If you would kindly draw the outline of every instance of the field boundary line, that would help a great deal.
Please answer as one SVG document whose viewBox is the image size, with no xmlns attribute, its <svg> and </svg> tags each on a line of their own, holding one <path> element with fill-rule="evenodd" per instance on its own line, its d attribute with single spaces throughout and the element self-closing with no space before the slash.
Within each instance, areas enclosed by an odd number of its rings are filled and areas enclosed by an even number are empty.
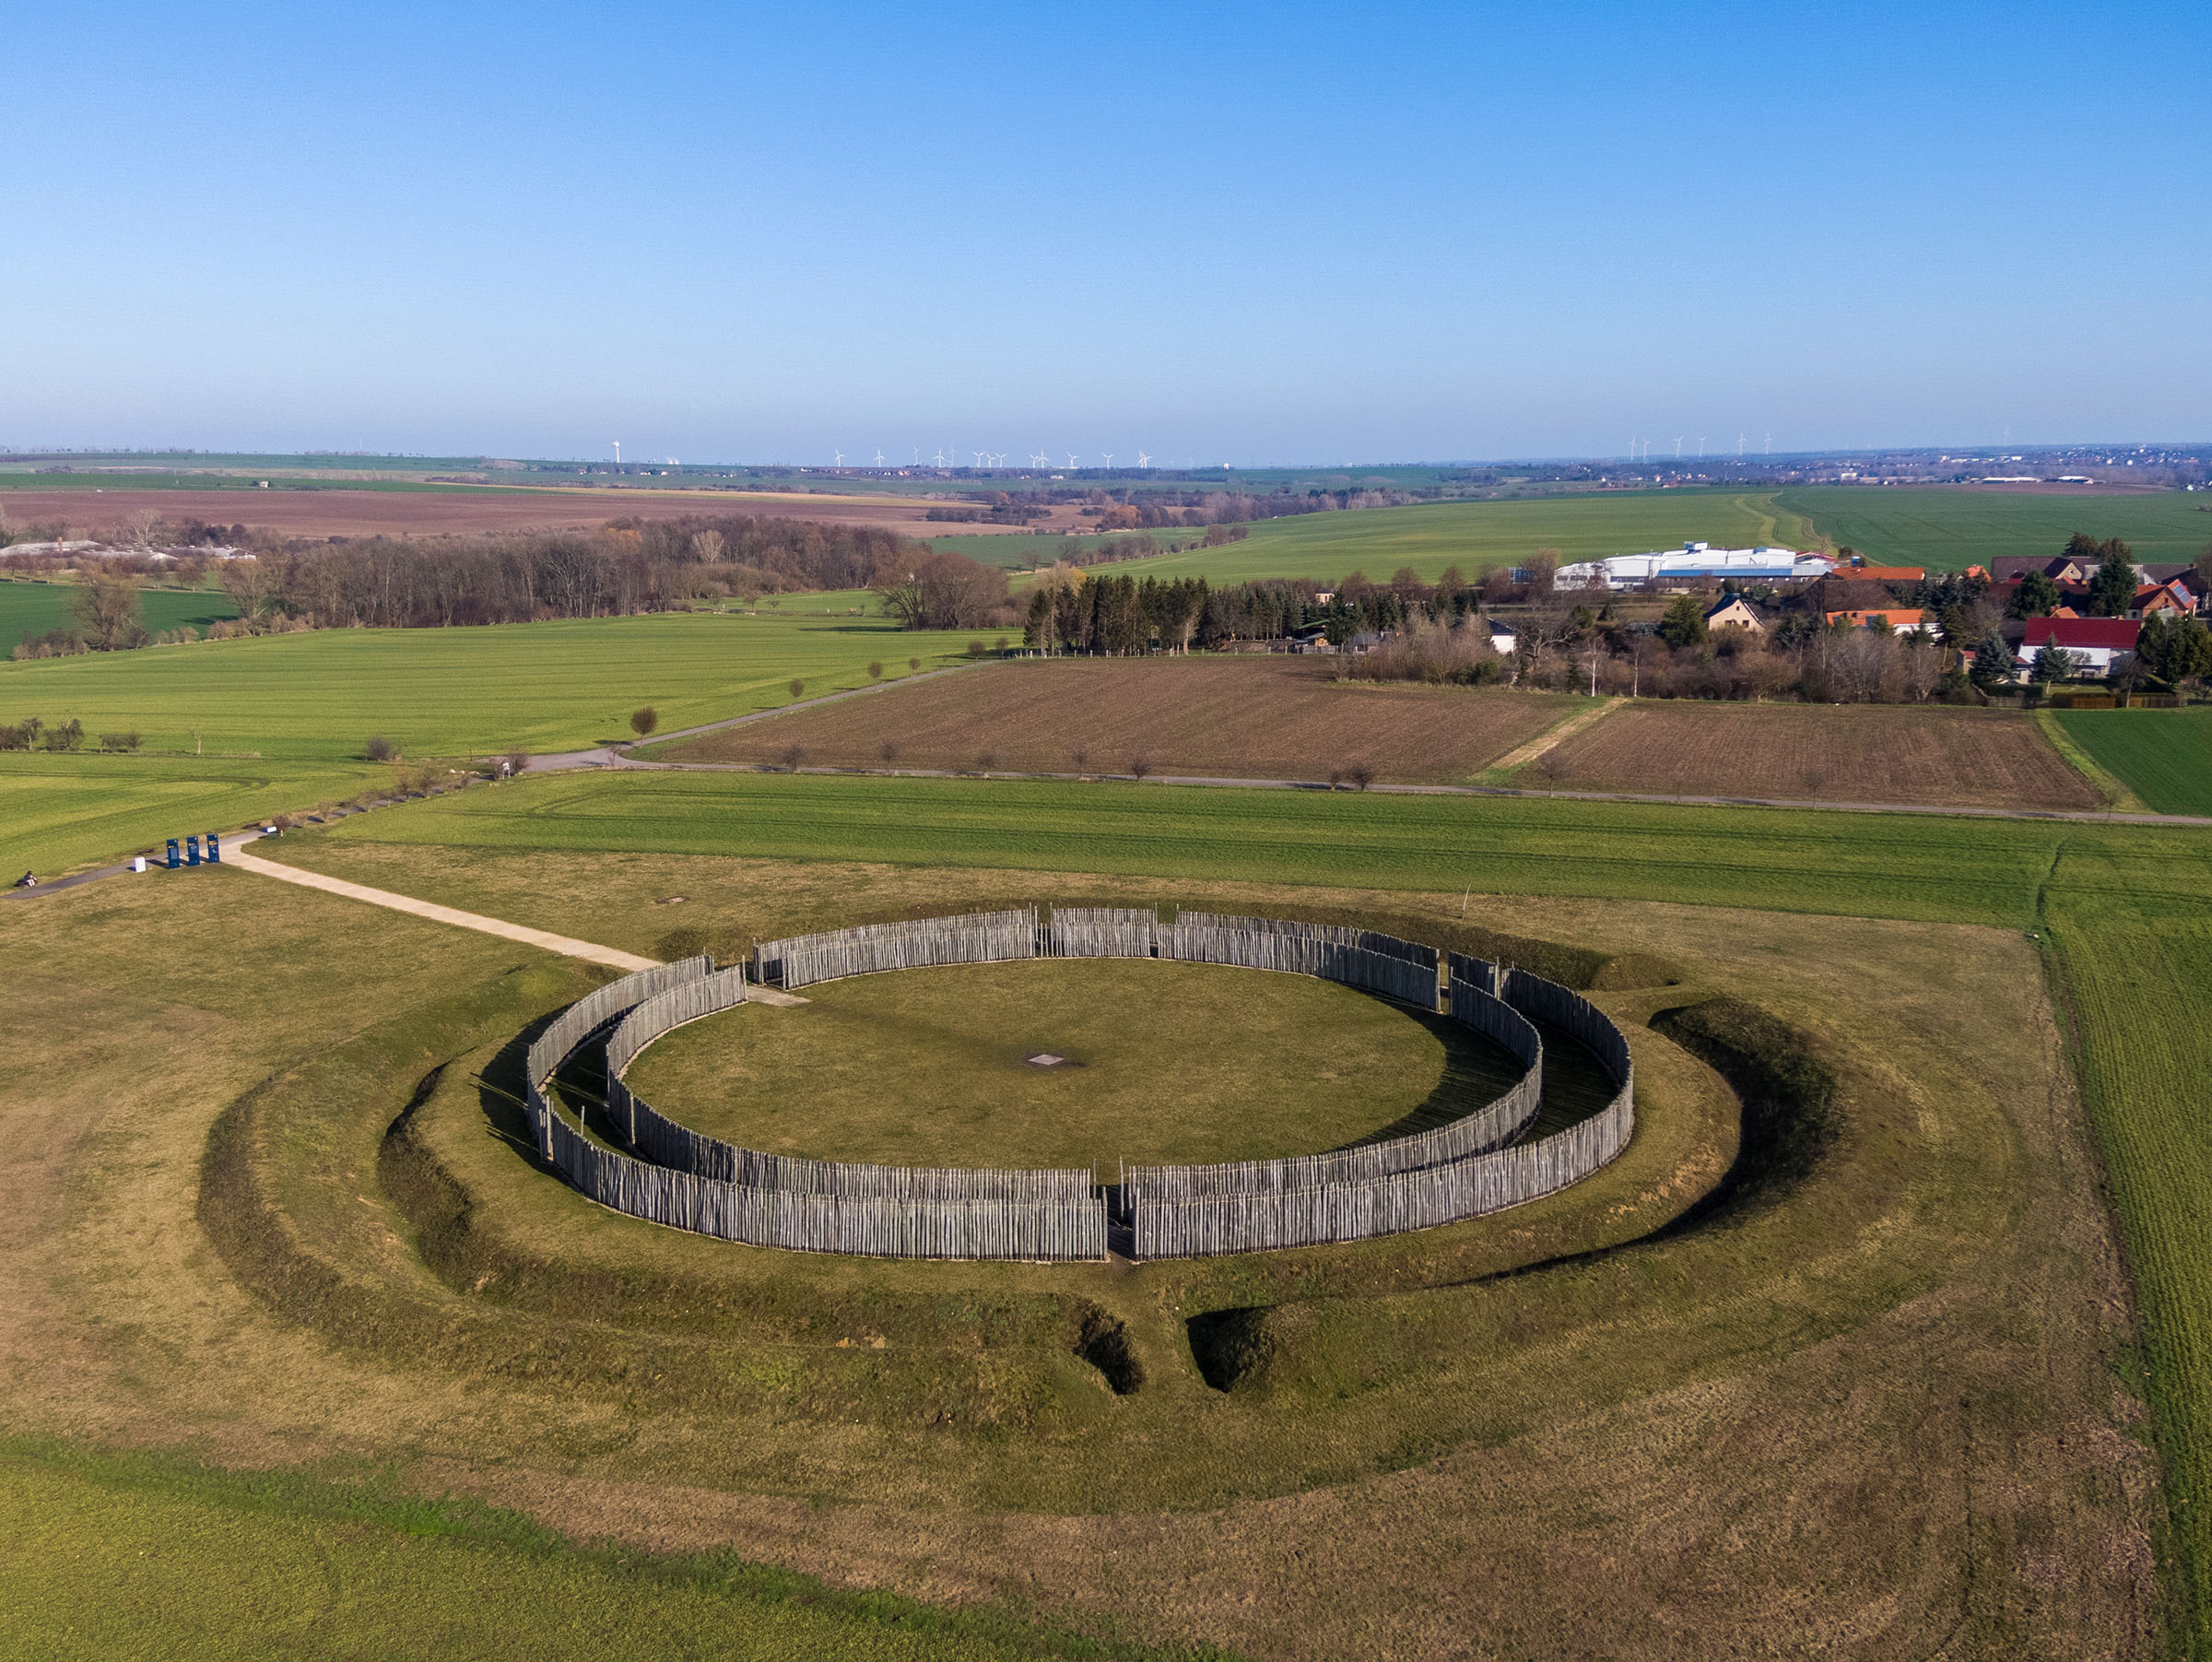
<svg viewBox="0 0 2212 1662">
<path fill-rule="evenodd" d="M 1634 803 L 1646 805 L 2148 825 L 2184 829 L 2212 829 L 2212 817 L 2112 810 L 2016 808 L 1971 806 L 1527 789 L 1505 785 L 1466 785 L 1375 783 L 1367 789 L 1371 794 Z M 1138 784 L 1210 788 L 1326 792 L 1337 789 L 1326 781 L 1152 773 L 1143 782 L 1126 774 L 841 766 L 801 766 L 796 773 L 822 777 L 968 780 L 975 783 Z M 626 771 L 730 772 L 787 775 L 794 771 L 782 765 L 741 762 L 632 762 Z"/>
<path fill-rule="evenodd" d="M 2100 764 L 2065 732 L 2053 709 L 2042 705 L 2035 711 L 2035 724 L 2056 752 L 2094 787 L 2114 811 L 2150 812 L 2148 807 L 2121 780 Z"/>
<path fill-rule="evenodd" d="M 1483 773 L 1500 779 L 1538 760 L 1566 739 L 1586 729 L 1630 701 L 1625 697 L 1616 695 L 1595 706 L 1571 713 L 1561 720 L 1489 765 Z"/>
</svg>

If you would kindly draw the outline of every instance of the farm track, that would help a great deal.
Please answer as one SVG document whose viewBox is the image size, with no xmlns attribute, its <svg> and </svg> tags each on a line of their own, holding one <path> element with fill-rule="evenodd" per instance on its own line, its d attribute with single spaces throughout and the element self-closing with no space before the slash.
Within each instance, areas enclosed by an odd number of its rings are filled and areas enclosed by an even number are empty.
<svg viewBox="0 0 2212 1662">
<path fill-rule="evenodd" d="M 1502 775 L 1536 760 L 1571 737 L 1578 734 L 1627 703 L 1627 700 L 1616 697 L 1588 710 L 1574 714 L 1499 760 L 1491 770 Z"/>
</svg>

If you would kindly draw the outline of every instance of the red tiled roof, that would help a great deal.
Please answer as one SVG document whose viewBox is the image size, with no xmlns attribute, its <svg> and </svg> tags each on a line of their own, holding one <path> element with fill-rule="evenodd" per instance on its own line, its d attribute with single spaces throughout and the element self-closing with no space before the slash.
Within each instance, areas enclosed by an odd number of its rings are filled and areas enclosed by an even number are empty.
<svg viewBox="0 0 2212 1662">
<path fill-rule="evenodd" d="M 2030 650 L 2053 642 L 2063 649 L 2097 648 L 2127 651 L 2136 648 L 2141 625 L 2136 620 L 2115 619 L 2068 619 L 2041 618 L 2027 620 L 2024 645 Z"/>
</svg>

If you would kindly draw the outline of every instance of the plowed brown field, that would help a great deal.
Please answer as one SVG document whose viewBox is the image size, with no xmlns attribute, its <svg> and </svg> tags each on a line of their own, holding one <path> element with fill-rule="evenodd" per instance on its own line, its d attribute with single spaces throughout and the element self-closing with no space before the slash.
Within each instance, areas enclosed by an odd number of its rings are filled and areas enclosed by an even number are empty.
<svg viewBox="0 0 2212 1662">
<path fill-rule="evenodd" d="M 2079 809 L 2100 807 L 2099 793 L 2057 754 L 2026 713 L 1936 706 L 1738 704 L 1684 701 L 1631 702 L 1561 743 L 1516 782 L 1568 788 L 1677 795 L 1923 805 Z"/>
<path fill-rule="evenodd" d="M 196 519 L 218 525 L 242 524 L 289 536 L 396 535 L 424 536 L 597 525 L 618 517 L 665 518 L 696 515 L 743 514 L 900 527 L 919 537 L 942 527 L 924 522 L 930 502 L 919 499 L 826 497 L 790 493 L 516 489 L 493 491 L 194 490 L 76 488 L 63 490 L 9 489 L 0 493 L 0 505 L 16 524 L 65 521 L 74 535 L 123 531 L 136 514 L 149 511 L 173 520 Z M 965 535 L 993 529 L 968 524 L 951 527 Z"/>
<path fill-rule="evenodd" d="M 669 760 L 773 763 L 799 746 L 807 764 L 1068 772 L 1126 772 L 1138 754 L 1161 774 L 1312 780 L 1362 763 L 1380 780 L 1430 783 L 1462 782 L 1577 708 L 1582 700 L 1511 691 L 1335 684 L 1313 660 L 1275 659 L 1050 660 L 993 666 L 701 737 L 656 754 Z"/>
</svg>

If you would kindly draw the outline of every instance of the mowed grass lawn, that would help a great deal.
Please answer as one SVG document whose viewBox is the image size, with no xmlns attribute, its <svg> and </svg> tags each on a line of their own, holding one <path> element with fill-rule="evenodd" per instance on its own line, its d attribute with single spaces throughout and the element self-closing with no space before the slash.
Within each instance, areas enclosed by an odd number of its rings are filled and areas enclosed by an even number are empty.
<svg viewBox="0 0 2212 1662">
<path fill-rule="evenodd" d="M 2003 556 L 2059 554 L 2073 533 L 2124 539 L 2138 560 L 2188 562 L 2212 544 L 2212 517 L 2202 493 L 1987 489 L 1940 486 L 1865 488 L 1829 486 L 1787 489 L 1772 495 L 1775 511 L 1806 518 L 1836 545 L 1854 548 L 1875 563 L 1921 565 L 1951 572 Z"/>
<path fill-rule="evenodd" d="M 76 586 L 65 583 L 0 582 L 0 655 L 27 635 L 35 636 L 76 625 L 72 601 Z M 188 626 L 204 631 L 213 623 L 238 616 L 235 606 L 218 590 L 142 589 L 140 593 L 144 624 L 149 632 L 159 633 Z"/>
<path fill-rule="evenodd" d="M 1324 660 L 1278 654 L 1261 657 L 1045 660 L 1010 663 L 681 741 L 651 752 L 658 760 L 773 763 L 798 746 L 806 764 L 1076 773 L 1131 772 L 1140 758 L 1153 772 L 1207 777 L 1321 779 L 1359 763 L 1382 780 L 1461 783 L 1587 703 L 1577 697 L 1509 690 L 1334 683 Z"/>
<path fill-rule="evenodd" d="M 2212 816 L 2212 707 L 2177 711 L 2135 710 L 2053 712 L 2067 736 L 2157 812 Z"/>
<path fill-rule="evenodd" d="M 1304 515 L 1253 524 L 1246 540 L 1220 548 L 1151 558 L 1117 566 L 1116 571 L 1163 577 L 1203 576 L 1217 586 L 1264 578 L 1305 578 L 1334 584 L 1356 570 L 1382 582 L 1406 566 L 1432 583 L 1448 565 L 1471 579 L 1492 567 L 1518 564 L 1543 548 L 1557 548 L 1566 562 L 1676 548 L 1693 539 L 1730 548 L 1763 545 L 1810 546 L 1811 530 L 1798 516 L 1775 508 L 1771 493 L 1690 489 L 1426 504 Z M 1153 532 L 1159 540 L 1179 540 L 1203 532 Z"/>
<path fill-rule="evenodd" d="M 1199 1161 L 1277 1158 L 1358 1143 L 1409 1119 L 1440 1122 L 1479 1108 L 1511 1087 L 1520 1069 L 1500 1049 L 1457 1025 L 1332 983 L 1220 966 L 1106 960 L 947 967 L 869 976 L 809 988 L 805 1007 L 747 1006 L 677 1030 L 641 1055 L 625 1077 L 635 1090 L 683 1125 L 745 1146 L 818 1158 L 906 1164 L 1113 1170 L 1116 1160 Z M 1030 1065 L 1037 1054 L 1064 1058 L 1055 1068 Z"/>
<path fill-rule="evenodd" d="M 386 734 L 412 756 L 459 757 L 517 747 L 539 753 L 630 738 L 627 717 L 640 705 L 653 705 L 669 729 L 790 702 L 789 681 L 803 679 L 809 696 L 865 684 L 871 659 L 901 675 L 911 656 L 936 667 L 965 648 L 969 637 L 903 633 L 883 619 L 862 617 L 768 615 L 671 614 L 475 628 L 318 631 L 0 666 L 0 719 L 81 720 L 88 732 L 129 728 L 142 732 L 150 749 L 191 749 L 197 733 L 207 749 L 259 751 L 265 759 L 357 760 L 369 735 Z"/>
</svg>

